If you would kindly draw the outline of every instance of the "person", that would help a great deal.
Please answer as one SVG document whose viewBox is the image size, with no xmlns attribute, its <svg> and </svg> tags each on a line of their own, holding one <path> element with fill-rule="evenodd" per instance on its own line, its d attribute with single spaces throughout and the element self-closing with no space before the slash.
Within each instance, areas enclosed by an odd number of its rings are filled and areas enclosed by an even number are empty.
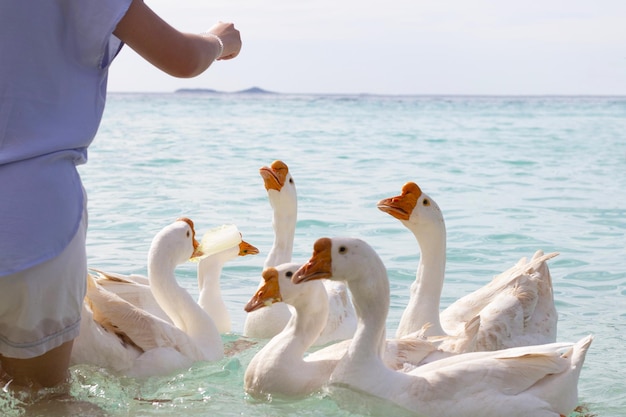
<svg viewBox="0 0 626 417">
<path fill-rule="evenodd" d="M 203 34 L 186 33 L 173 28 L 140 0 L 4 0 L 0 17 L 0 197 L 0 382 L 16 390 L 29 390 L 58 386 L 67 380 L 72 344 L 78 333 L 82 304 L 85 293 L 87 268 L 85 240 L 87 222 L 86 197 L 76 166 L 86 162 L 88 147 L 95 136 L 104 110 L 108 69 L 122 45 L 126 44 L 152 65 L 174 77 L 195 77 L 208 69 L 215 60 L 229 60 L 238 56 L 242 45 L 240 33 L 232 23 L 218 22 Z"/>
</svg>

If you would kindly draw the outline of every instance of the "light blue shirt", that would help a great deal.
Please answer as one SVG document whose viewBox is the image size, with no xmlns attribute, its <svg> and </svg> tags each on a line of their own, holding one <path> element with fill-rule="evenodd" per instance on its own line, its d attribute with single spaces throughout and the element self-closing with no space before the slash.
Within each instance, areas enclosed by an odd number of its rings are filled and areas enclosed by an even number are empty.
<svg viewBox="0 0 626 417">
<path fill-rule="evenodd" d="M 105 105 L 108 66 L 123 44 L 111 34 L 129 7 L 131 0 L 2 0 L 0 15 L 0 276 L 11 274 L 28 268 L 59 255 L 71 240 L 78 228 L 83 207 L 83 190 L 76 166 L 87 161 L 87 149 L 97 131 Z"/>
</svg>

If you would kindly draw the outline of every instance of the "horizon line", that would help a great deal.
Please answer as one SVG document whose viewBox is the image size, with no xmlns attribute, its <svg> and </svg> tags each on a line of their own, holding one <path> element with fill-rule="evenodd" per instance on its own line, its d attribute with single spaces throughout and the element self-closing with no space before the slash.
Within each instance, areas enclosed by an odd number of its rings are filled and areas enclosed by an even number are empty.
<svg viewBox="0 0 626 417">
<path fill-rule="evenodd" d="M 359 92 L 282 92 L 267 90 L 257 87 L 252 87 L 244 90 L 228 91 L 200 87 L 198 88 L 183 88 L 167 91 L 110 91 L 107 93 L 116 94 L 187 94 L 191 95 L 195 94 L 234 95 L 309 95 L 332 96 L 386 96 L 409 97 L 566 97 L 609 98 L 613 97 L 618 98 L 626 98 L 626 93 L 609 94 L 601 93 L 381 93 Z"/>
</svg>

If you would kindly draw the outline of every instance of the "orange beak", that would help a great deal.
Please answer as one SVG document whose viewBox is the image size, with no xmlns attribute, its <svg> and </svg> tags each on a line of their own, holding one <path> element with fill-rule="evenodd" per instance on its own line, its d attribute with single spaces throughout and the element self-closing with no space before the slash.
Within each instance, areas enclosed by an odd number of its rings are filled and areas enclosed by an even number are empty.
<svg viewBox="0 0 626 417">
<path fill-rule="evenodd" d="M 309 261 L 297 270 L 292 277 L 292 283 L 297 284 L 304 282 L 319 279 L 328 278 L 332 277 L 332 256 L 331 252 L 332 246 L 332 241 L 328 238 L 320 238 L 315 242 L 313 254 Z"/>
<path fill-rule="evenodd" d="M 401 195 L 380 200 L 376 206 L 381 210 L 400 220 L 409 220 L 410 217 L 416 205 L 418 200 L 422 193 L 421 189 L 414 182 L 408 182 L 402 187 L 402 191 Z"/>
<path fill-rule="evenodd" d="M 254 255 L 258 254 L 259 252 L 258 248 L 242 240 L 240 244 L 239 245 L 239 256 Z"/>
<path fill-rule="evenodd" d="M 279 275 L 277 269 L 270 267 L 263 271 L 262 276 L 264 280 L 262 285 L 248 302 L 244 308 L 245 311 L 249 313 L 264 307 L 270 306 L 274 303 L 282 301 L 279 284 Z"/>
<path fill-rule="evenodd" d="M 273 189 L 279 191 L 281 190 L 285 182 L 287 176 L 289 172 L 287 165 L 283 161 L 277 160 L 272 163 L 270 167 L 265 166 L 260 168 L 259 172 L 262 177 L 264 181 L 264 185 L 267 190 Z"/>
</svg>

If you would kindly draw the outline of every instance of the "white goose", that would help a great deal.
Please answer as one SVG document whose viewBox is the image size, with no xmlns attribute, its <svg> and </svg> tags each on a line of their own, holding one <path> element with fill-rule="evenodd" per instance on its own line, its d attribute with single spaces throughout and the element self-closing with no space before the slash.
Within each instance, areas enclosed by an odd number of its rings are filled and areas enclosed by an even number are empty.
<svg viewBox="0 0 626 417">
<path fill-rule="evenodd" d="M 264 282 L 244 308 L 248 313 L 271 307 L 274 303 L 285 302 L 294 307 L 294 313 L 283 330 L 275 336 L 253 357 L 246 370 L 244 377 L 244 387 L 246 392 L 255 398 L 282 397 L 298 397 L 308 395 L 318 390 L 327 383 L 331 373 L 338 361 L 338 358 L 309 361 L 303 357 L 306 351 L 315 341 L 323 330 L 328 312 L 327 296 L 324 286 L 319 282 L 313 282 L 302 285 L 291 284 L 291 276 L 302 265 L 294 263 L 287 263 L 274 267 L 265 268 L 262 275 Z"/>
<path fill-rule="evenodd" d="M 274 241 L 271 249 L 264 263 L 264 268 L 292 262 L 292 256 L 297 218 L 297 195 L 295 183 L 287 165 L 282 161 L 276 160 L 268 167 L 264 165 L 259 171 L 264 183 L 273 212 L 272 224 L 274 231 Z M 356 328 L 356 315 L 346 288 L 344 284 L 325 280 L 324 285 L 327 291 L 329 307 L 326 325 L 313 345 L 324 345 L 335 341 L 348 339 L 353 335 Z M 269 339 L 280 333 L 290 319 L 292 312 L 285 302 L 273 303 L 270 307 L 252 311 L 247 314 L 244 325 L 243 335 L 251 338 Z M 259 288 L 264 284 L 261 280 Z"/>
<path fill-rule="evenodd" d="M 203 236 L 200 246 L 203 256 L 194 260 L 198 262 L 197 273 L 199 292 L 198 303 L 209 315 L 213 320 L 220 333 L 227 333 L 231 331 L 231 321 L 229 313 L 221 295 L 220 280 L 222 270 L 225 263 L 240 256 L 253 255 L 258 253 L 258 249 L 242 239 L 239 231 L 235 225 L 222 225 L 206 232 Z M 90 268 L 100 285 L 137 307 L 150 313 L 166 321 L 172 322 L 157 302 L 150 287 L 149 279 L 141 275 L 124 275 L 96 269 Z"/>
<path fill-rule="evenodd" d="M 556 417 L 568 415 L 576 407 L 578 400 L 577 385 L 584 359 L 592 340 L 590 335 L 573 344 L 561 343 L 522 347 L 493 352 L 476 352 L 457 355 L 421 366 L 407 373 L 392 370 L 385 366 L 381 357 L 385 335 L 385 324 L 389 303 L 389 284 L 385 267 L 376 252 L 363 240 L 348 238 L 323 238 L 316 241 L 311 259 L 293 275 L 292 280 L 297 283 L 324 278 L 345 281 L 349 287 L 359 319 L 358 327 L 349 349 L 331 374 L 329 390 L 334 399 L 346 407 L 360 408 L 382 403 L 391 404 L 422 417 L 492 417 L 511 416 Z"/>
<path fill-rule="evenodd" d="M 106 367 L 127 375 L 140 377 L 165 374 L 198 361 L 213 361 L 223 358 L 224 352 L 221 337 L 210 317 L 176 281 L 174 273 L 176 266 L 193 257 L 201 256 L 191 220 L 181 219 L 164 228 L 153 239 L 148 256 L 148 272 L 151 289 L 157 302 L 172 321 L 174 325 L 138 308 L 97 284 L 93 277 L 88 276 L 88 291 L 83 310 L 84 315 L 81 321 L 81 333 L 75 342 L 72 357 L 72 364 L 86 363 Z"/>
<path fill-rule="evenodd" d="M 415 281 L 411 287 L 410 300 L 402 316 L 397 332 L 397 337 L 402 337 L 428 326 L 425 334 L 429 336 L 454 336 L 443 341 L 442 349 L 458 352 L 490 350 L 554 342 L 556 338 L 557 314 L 554 303 L 551 278 L 546 261 L 558 253 L 545 255 L 539 250 L 528 263 L 524 257 L 511 268 L 495 277 L 491 282 L 478 290 L 461 298 L 440 313 L 439 309 L 446 259 L 446 231 L 442 212 L 434 200 L 426 194 L 412 181 L 403 186 L 401 195 L 381 200 L 378 204 L 378 208 L 398 219 L 414 234 L 419 245 L 421 254 Z"/>
</svg>

